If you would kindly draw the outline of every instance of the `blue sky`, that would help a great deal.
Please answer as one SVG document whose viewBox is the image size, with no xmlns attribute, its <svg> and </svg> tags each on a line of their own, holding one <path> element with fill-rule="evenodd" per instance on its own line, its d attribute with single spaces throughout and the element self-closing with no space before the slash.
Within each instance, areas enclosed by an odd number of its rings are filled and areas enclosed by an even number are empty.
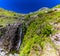
<svg viewBox="0 0 60 56">
<path fill-rule="evenodd" d="M 60 0 L 0 0 L 0 7 L 1 7 L 5 9 L 14 11 L 20 13 L 27 13 L 35 11 L 43 7 L 50 7 L 50 8 L 58 4 L 60 4 Z"/>
</svg>

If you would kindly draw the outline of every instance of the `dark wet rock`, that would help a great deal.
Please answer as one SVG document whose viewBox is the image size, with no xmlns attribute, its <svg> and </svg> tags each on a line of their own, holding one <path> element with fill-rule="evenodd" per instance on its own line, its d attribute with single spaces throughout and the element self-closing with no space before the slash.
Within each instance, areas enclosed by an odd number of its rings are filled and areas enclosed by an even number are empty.
<svg viewBox="0 0 60 56">
<path fill-rule="evenodd" d="M 17 48 L 20 48 L 18 46 L 21 44 L 21 40 L 22 38 L 20 37 L 23 37 L 23 33 L 24 35 L 22 28 L 22 24 L 21 23 L 17 23 L 15 24 L 8 24 L 5 28 L 1 28 L 0 31 L 1 32 L 0 39 L 0 47 L 4 49 L 5 50 L 9 51 L 18 50 Z M 3 33 L 3 34 L 2 35 L 2 33 Z M 20 44 L 19 43 L 20 41 Z"/>
</svg>

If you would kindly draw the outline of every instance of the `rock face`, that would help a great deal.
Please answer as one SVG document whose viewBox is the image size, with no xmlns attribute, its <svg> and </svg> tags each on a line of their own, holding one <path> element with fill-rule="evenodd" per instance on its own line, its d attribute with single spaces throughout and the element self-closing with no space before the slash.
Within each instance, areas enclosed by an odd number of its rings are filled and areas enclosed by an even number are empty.
<svg viewBox="0 0 60 56">
<path fill-rule="evenodd" d="M 18 24 L 10 24 L 5 27 L 6 28 L 1 28 L 0 32 L 4 34 L 1 34 L 0 35 L 1 35 L 0 38 L 0 47 L 4 49 L 5 50 L 10 51 L 15 50 L 19 50 L 16 48 L 20 48 L 18 46 L 19 41 L 20 42 L 19 46 L 21 43 L 21 38 L 23 34 L 22 33 L 21 31 L 23 30 L 20 28 L 22 28 L 22 24 L 20 23 L 16 23 Z M 20 29 L 21 29 L 22 30 L 20 30 Z M 4 30 L 4 33 L 3 32 Z M 21 35 L 20 33 L 21 32 Z"/>
</svg>

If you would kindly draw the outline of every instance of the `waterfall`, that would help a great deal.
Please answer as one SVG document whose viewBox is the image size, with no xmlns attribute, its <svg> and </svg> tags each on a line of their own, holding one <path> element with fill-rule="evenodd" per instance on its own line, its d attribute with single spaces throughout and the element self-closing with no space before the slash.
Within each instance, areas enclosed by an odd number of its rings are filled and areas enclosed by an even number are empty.
<svg viewBox="0 0 60 56">
<path fill-rule="evenodd" d="M 22 28 L 23 27 L 19 28 L 19 39 L 20 37 L 17 47 L 18 45 L 17 50 L 19 50 L 21 43 L 22 32 Z"/>
<path fill-rule="evenodd" d="M 18 40 L 17 49 L 18 51 L 20 47 L 22 42 L 27 29 L 25 24 L 24 23 L 20 25 L 18 29 Z"/>
</svg>

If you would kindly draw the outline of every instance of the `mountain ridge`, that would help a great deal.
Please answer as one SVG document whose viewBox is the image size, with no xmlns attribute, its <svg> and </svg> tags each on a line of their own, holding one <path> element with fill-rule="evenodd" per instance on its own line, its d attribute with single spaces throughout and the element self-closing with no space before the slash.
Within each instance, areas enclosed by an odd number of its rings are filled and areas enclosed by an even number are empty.
<svg viewBox="0 0 60 56">
<path fill-rule="evenodd" d="M 9 10 L 9 12 L 5 10 L 0 9 L 0 29 L 1 27 L 0 34 L 1 39 L 3 35 L 3 39 L 7 39 L 5 40 L 1 40 L 4 41 L 3 44 L 5 41 L 5 44 L 9 43 L 13 45 L 8 45 L 8 46 L 6 45 L 2 45 L 5 46 L 9 51 L 9 48 L 10 47 L 14 47 L 12 48 L 10 48 L 11 50 L 12 52 L 10 53 L 15 53 L 17 47 L 18 47 L 20 48 L 16 51 L 20 53 L 19 54 L 18 56 L 60 56 L 59 52 L 60 54 L 60 5 L 58 5 L 54 7 L 49 9 L 50 8 L 45 8 L 29 14 L 24 15 L 26 14 L 19 14 L 14 12 L 10 12 Z M 6 32 L 4 32 L 3 28 L 4 30 L 6 27 Z M 14 49 L 14 51 L 12 51 L 12 49 Z M 11 41 L 13 42 L 10 42 Z"/>
</svg>

